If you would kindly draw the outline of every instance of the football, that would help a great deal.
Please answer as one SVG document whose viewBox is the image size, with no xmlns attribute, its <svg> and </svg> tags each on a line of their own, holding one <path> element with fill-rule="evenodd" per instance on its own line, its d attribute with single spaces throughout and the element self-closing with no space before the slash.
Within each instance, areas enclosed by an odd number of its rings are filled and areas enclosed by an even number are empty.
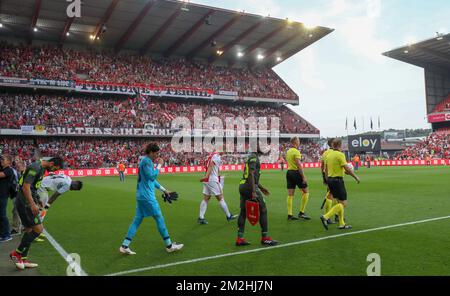
<svg viewBox="0 0 450 296">
<path fill-rule="evenodd" d="M 354 167 L 352 163 L 348 163 L 347 166 L 348 167 L 353 171 L 354 171 Z M 347 172 L 344 173 L 349 174 Z"/>
</svg>

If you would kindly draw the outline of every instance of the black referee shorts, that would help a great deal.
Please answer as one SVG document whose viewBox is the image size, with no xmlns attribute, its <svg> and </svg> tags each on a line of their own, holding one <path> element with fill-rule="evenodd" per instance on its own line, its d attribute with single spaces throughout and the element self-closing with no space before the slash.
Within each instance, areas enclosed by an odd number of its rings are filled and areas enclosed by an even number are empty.
<svg viewBox="0 0 450 296">
<path fill-rule="evenodd" d="M 39 216 L 39 214 L 35 216 L 32 212 L 31 208 L 29 207 L 23 199 L 25 197 L 21 197 L 19 196 L 15 198 L 15 202 L 16 208 L 23 226 L 26 228 L 30 228 L 43 223 L 42 222 Z"/>
<path fill-rule="evenodd" d="M 337 200 L 343 201 L 347 200 L 347 194 L 343 178 L 341 177 L 329 177 L 328 180 L 328 186 L 330 191 L 334 198 L 339 199 Z"/>
<path fill-rule="evenodd" d="M 309 187 L 308 186 L 306 182 L 305 183 L 299 171 L 297 170 L 288 170 L 286 174 L 287 188 L 288 189 L 295 189 L 297 186 L 302 189 Z"/>
</svg>

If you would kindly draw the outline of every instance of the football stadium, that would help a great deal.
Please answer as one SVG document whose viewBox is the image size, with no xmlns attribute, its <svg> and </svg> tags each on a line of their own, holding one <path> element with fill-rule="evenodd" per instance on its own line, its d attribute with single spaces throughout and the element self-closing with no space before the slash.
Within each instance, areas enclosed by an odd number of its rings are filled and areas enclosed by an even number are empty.
<svg viewBox="0 0 450 296">
<path fill-rule="evenodd" d="M 317 128 L 327 121 L 304 115 L 308 95 L 300 95 L 288 77 L 275 70 L 310 50 L 333 45 L 340 28 L 313 25 L 299 19 L 277 17 L 223 8 L 219 1 L 212 6 L 186 1 L 162 0 L 88 0 L 78 1 L 48 0 L 2 0 L 0 6 L 0 202 L 0 276 L 281 276 L 450 276 L 448 253 L 450 242 L 450 34 L 430 31 L 428 39 L 376 54 L 392 67 L 418 67 L 423 71 L 425 95 L 419 91 L 429 129 L 408 137 L 406 130 L 382 131 L 379 116 L 370 117 L 370 129 L 357 130 L 357 118 L 343 116 L 341 133 Z M 336 102 L 315 102 L 320 110 L 324 105 L 347 104 L 344 98 Z"/>
</svg>

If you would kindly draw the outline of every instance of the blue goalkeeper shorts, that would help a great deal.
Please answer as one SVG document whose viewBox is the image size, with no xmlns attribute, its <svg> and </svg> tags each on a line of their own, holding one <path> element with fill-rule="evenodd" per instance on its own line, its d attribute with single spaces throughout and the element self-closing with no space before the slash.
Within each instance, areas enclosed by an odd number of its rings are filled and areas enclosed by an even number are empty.
<svg viewBox="0 0 450 296">
<path fill-rule="evenodd" d="M 137 204 L 136 213 L 137 216 L 145 217 L 156 216 L 161 216 L 162 214 L 161 210 L 158 204 L 159 203 L 153 203 L 146 200 L 137 200 Z"/>
</svg>

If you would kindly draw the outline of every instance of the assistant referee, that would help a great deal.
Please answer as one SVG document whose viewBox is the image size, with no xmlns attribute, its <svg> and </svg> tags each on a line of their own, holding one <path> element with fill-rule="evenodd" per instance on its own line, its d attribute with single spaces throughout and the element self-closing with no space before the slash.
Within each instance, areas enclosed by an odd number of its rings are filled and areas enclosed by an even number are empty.
<svg viewBox="0 0 450 296">
<path fill-rule="evenodd" d="M 292 147 L 287 151 L 286 159 L 288 164 L 288 170 L 286 174 L 287 187 L 288 191 L 287 204 L 288 216 L 288 220 L 298 220 L 301 218 L 306 220 L 310 220 L 310 217 L 305 214 L 305 210 L 309 199 L 309 194 L 307 180 L 302 168 L 301 159 L 302 155 L 298 149 L 300 145 L 300 141 L 298 137 L 293 137 L 290 141 Z M 302 192 L 302 199 L 299 213 L 298 218 L 293 216 L 293 200 L 295 192 L 295 187 L 299 187 Z"/>
<path fill-rule="evenodd" d="M 320 216 L 321 221 L 326 230 L 328 230 L 328 221 L 333 215 L 337 214 L 339 217 L 339 229 L 343 230 L 352 228 L 351 226 L 345 224 L 344 215 L 344 209 L 347 205 L 347 194 L 343 178 L 344 174 L 349 174 L 356 180 L 359 185 L 360 181 L 359 177 L 355 175 L 352 169 L 347 164 L 345 156 L 342 152 L 342 139 L 335 139 L 332 144 L 332 149 L 327 155 L 325 162 L 325 175 L 327 178 L 327 183 L 332 196 L 339 202 L 325 214 Z"/>
</svg>

